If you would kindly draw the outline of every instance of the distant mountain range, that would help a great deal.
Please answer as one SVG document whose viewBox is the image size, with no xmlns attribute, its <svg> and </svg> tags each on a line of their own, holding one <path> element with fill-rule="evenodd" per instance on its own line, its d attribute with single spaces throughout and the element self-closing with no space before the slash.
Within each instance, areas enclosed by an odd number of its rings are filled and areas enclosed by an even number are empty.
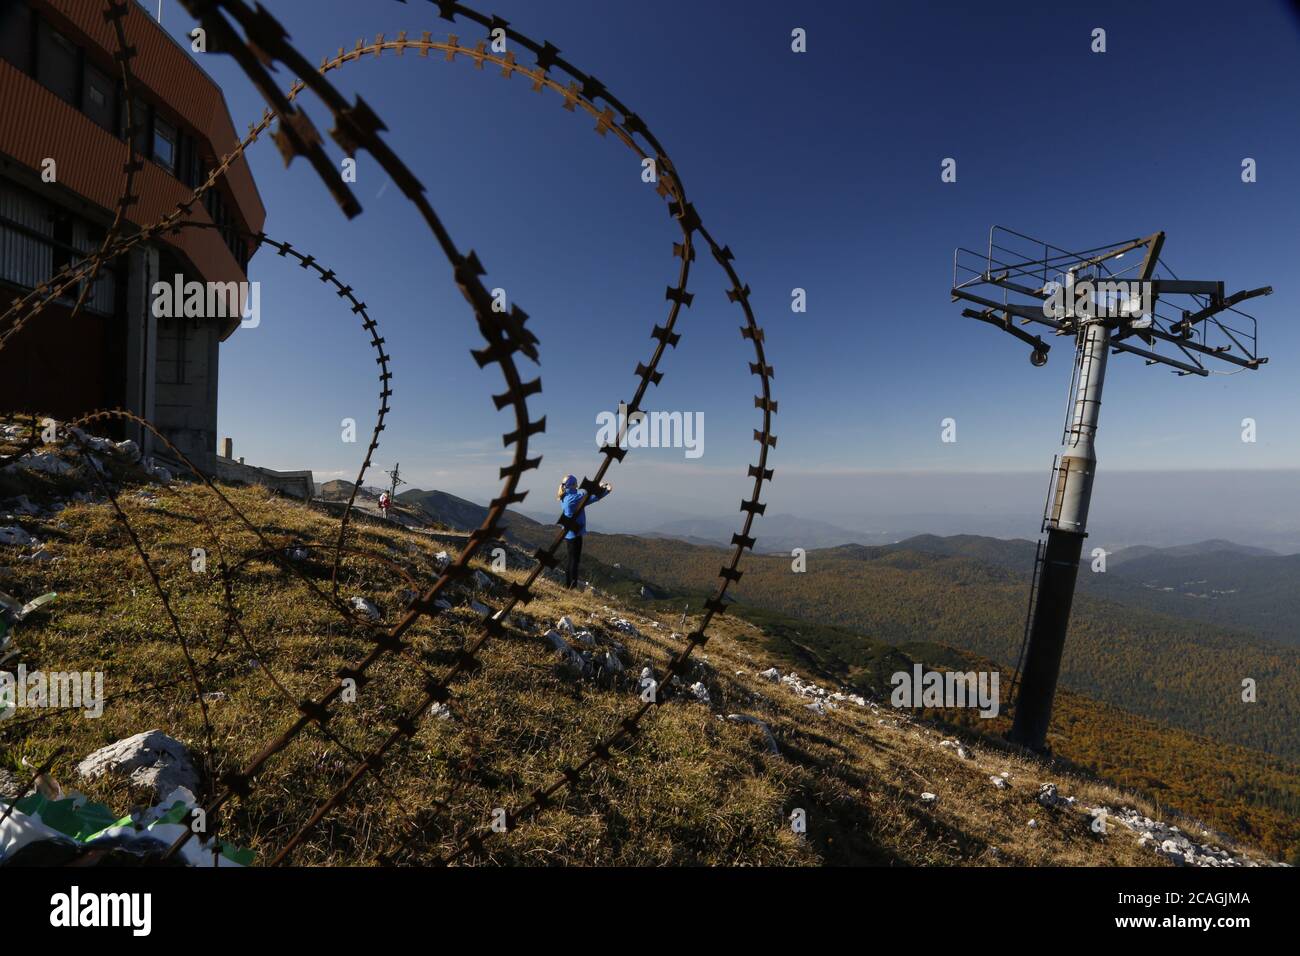
<svg viewBox="0 0 1300 956">
<path fill-rule="evenodd" d="M 866 532 L 850 530 L 830 523 L 788 515 L 773 514 L 764 517 L 761 539 L 757 549 L 763 553 L 787 552 L 795 548 L 808 550 L 833 547 L 844 544 L 886 544 L 898 540 L 897 536 L 887 532 Z M 668 522 L 641 533 L 645 537 L 669 538 L 700 544 L 725 545 L 730 543 L 731 537 L 736 530 L 737 522 L 731 519 L 690 518 Z"/>
<path fill-rule="evenodd" d="M 1079 577 L 1079 593 L 1178 618 L 1248 631 L 1269 641 L 1300 648 L 1300 555 L 1284 555 L 1220 538 L 1169 547 L 1133 546 L 1107 554 L 1105 573 L 1094 573 L 1087 546 Z M 786 515 L 770 515 L 761 521 L 758 553 L 787 556 L 795 547 L 839 558 L 907 564 L 909 553 L 970 560 L 1028 577 L 1033 567 L 1035 542 L 1021 538 L 1008 539 L 975 535 L 917 535 L 898 541 L 885 532 L 858 532 L 829 523 Z M 397 502 L 440 526 L 466 532 L 479 526 L 487 514 L 486 507 L 443 491 L 412 489 L 397 494 Z M 721 519 L 684 519 L 665 523 L 638 535 L 593 535 L 608 540 L 628 538 L 705 548 L 729 545 L 736 523 Z M 550 541 L 555 524 L 511 509 L 501 521 L 509 536 L 533 546 Z M 318 496 L 330 500 L 347 500 L 353 484 L 339 479 L 319 485 Z M 376 499 L 380 489 L 363 487 L 362 496 Z"/>
<path fill-rule="evenodd" d="M 411 489 L 400 493 L 395 497 L 398 503 L 422 511 L 433 522 L 455 530 L 470 531 L 480 526 L 488 513 L 487 507 L 445 492 L 434 490 Z M 542 528 L 542 523 L 517 511 L 507 510 L 500 523 L 501 527 L 509 532 L 521 527 Z"/>
</svg>

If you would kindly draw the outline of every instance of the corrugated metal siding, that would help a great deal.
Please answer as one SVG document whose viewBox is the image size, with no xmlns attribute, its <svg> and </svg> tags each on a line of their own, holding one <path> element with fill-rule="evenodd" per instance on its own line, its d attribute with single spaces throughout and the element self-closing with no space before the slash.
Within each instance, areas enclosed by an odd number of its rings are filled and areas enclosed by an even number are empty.
<svg viewBox="0 0 1300 956">
<path fill-rule="evenodd" d="M 55 241 L 51 208 L 36 196 L 0 180 L 0 279 L 25 288 L 31 288 L 50 278 L 55 268 Z M 92 311 L 108 315 L 114 311 L 116 277 L 111 271 L 101 273 L 84 305 Z M 92 237 L 85 222 L 73 220 L 69 245 L 85 254 L 98 248 L 98 241 Z M 29 230 L 50 240 L 46 243 L 24 231 Z M 11 228 L 10 222 L 24 229 Z"/>
<path fill-rule="evenodd" d="M 190 123 L 206 138 L 219 156 L 229 152 L 239 142 L 223 95 L 216 85 L 148 13 L 136 3 L 131 3 L 123 26 L 128 41 L 139 53 L 131 62 L 132 73 L 138 82 Z M 114 30 L 103 18 L 101 5 L 91 0 L 38 0 L 38 6 L 93 45 L 110 54 L 117 48 Z M 247 162 L 241 157 L 228 171 L 227 180 L 240 211 L 252 232 L 260 232 L 265 220 L 265 209 L 258 195 Z"/>
<path fill-rule="evenodd" d="M 107 210 L 113 210 L 121 191 L 125 144 L 8 63 L 0 59 L 0 150 L 34 171 L 40 171 L 44 158 L 56 159 L 59 186 L 68 189 Z M 215 229 L 187 229 L 163 239 L 187 256 L 204 279 L 219 281 L 240 281 L 247 278 Z M 141 200 L 127 211 L 130 220 L 140 226 L 156 222 L 191 194 L 189 190 L 151 161 L 136 176 L 136 192 Z M 202 222 L 212 221 L 198 204 L 191 217 Z"/>
<path fill-rule="evenodd" d="M 0 226 L 0 277 L 25 288 L 31 288 L 48 278 L 53 270 L 53 252 L 51 247 L 11 229 Z M 0 186 L 0 216 L 45 235 L 50 235 L 52 228 L 45 210 L 40 204 L 11 188 Z"/>
</svg>

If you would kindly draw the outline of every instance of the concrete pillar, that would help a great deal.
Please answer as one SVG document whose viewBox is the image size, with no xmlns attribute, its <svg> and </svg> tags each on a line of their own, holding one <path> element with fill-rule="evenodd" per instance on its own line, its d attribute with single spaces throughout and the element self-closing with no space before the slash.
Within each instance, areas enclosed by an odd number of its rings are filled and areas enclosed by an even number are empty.
<svg viewBox="0 0 1300 956">
<path fill-rule="evenodd" d="M 148 246 L 134 248 L 128 255 L 125 318 L 127 324 L 125 405 L 127 410 L 151 422 L 156 418 L 156 380 L 157 320 L 153 315 L 151 288 L 158 279 L 159 266 L 157 252 Z M 154 450 L 153 436 L 146 430 L 130 424 L 126 430 L 127 435 L 137 441 L 143 454 L 152 454 Z"/>
</svg>

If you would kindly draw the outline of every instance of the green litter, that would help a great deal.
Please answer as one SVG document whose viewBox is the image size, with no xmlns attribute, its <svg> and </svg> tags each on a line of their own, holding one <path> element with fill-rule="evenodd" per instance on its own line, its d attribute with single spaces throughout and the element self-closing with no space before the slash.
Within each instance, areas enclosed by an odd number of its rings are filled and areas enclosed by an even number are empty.
<svg viewBox="0 0 1300 956">
<path fill-rule="evenodd" d="M 189 812 L 189 807 L 183 800 L 177 800 L 164 812 L 142 828 L 130 816 L 118 817 L 106 805 L 75 797 L 52 800 L 36 792 L 17 802 L 16 809 L 27 815 L 38 817 L 46 826 L 81 843 L 89 843 L 105 835 L 108 830 L 115 828 L 126 828 L 148 831 L 159 825 L 182 825 Z M 251 866 L 255 858 L 254 852 L 223 841 L 220 844 L 222 857 L 242 866 Z"/>
</svg>

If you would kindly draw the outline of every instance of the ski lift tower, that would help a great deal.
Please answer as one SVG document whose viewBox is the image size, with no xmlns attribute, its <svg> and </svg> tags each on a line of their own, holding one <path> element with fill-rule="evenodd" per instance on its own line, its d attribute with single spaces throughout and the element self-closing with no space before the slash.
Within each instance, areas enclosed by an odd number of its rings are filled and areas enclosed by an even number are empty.
<svg viewBox="0 0 1300 956">
<path fill-rule="evenodd" d="M 1257 369 L 1268 361 L 1257 353 L 1256 319 L 1235 307 L 1246 300 L 1272 293 L 1271 286 L 1225 295 L 1223 281 L 1181 280 L 1161 261 L 1164 233 L 1073 252 L 996 225 L 990 230 L 987 253 L 958 248 L 954 254 L 953 300 L 974 304 L 961 314 L 996 326 L 1030 346 L 1030 361 L 1036 368 L 1045 365 L 1051 346 L 1033 327 L 1046 327 L 1054 336 L 1073 338 L 1074 362 L 1062 448 L 1054 461 L 1049 492 L 1035 564 L 1025 636 L 1011 693 L 1015 715 L 1009 739 L 1032 750 L 1044 750 L 1084 538 L 1096 464 L 1095 443 L 1108 355 L 1126 353 L 1170 368 L 1179 376 L 1225 374 Z"/>
</svg>

